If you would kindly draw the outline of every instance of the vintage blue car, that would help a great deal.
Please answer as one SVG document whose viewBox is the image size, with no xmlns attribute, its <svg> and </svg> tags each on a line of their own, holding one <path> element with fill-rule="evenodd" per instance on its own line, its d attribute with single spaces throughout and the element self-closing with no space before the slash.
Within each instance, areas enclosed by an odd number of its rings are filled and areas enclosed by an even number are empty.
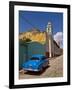
<svg viewBox="0 0 72 90">
<path fill-rule="evenodd" d="M 48 66 L 49 62 L 48 58 L 46 56 L 42 55 L 34 55 L 30 58 L 31 59 L 26 61 L 28 62 L 25 62 L 22 66 L 22 68 L 26 71 L 35 71 L 36 72 L 44 70 L 42 69 Z"/>
</svg>

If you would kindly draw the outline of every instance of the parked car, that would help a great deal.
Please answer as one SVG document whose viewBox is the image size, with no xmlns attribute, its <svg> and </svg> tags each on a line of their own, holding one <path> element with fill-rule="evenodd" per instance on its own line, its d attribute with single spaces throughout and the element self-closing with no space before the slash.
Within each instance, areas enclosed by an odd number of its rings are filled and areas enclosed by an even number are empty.
<svg viewBox="0 0 72 90">
<path fill-rule="evenodd" d="M 31 59 L 26 61 L 28 62 L 23 63 L 22 68 L 26 71 L 35 71 L 36 72 L 44 70 L 42 69 L 48 66 L 49 62 L 48 58 L 46 56 L 42 55 L 34 55 L 30 58 Z"/>
</svg>

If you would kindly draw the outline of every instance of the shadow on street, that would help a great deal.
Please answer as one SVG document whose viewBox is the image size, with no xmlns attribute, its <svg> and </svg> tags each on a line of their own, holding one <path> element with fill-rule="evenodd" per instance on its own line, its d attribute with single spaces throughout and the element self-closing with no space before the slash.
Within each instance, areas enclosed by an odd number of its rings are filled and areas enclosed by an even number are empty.
<svg viewBox="0 0 72 90">
<path fill-rule="evenodd" d="M 38 75 L 38 76 L 45 72 L 47 68 L 51 67 L 49 66 L 45 68 L 44 67 L 42 71 L 37 72 L 31 71 L 27 71 L 23 73 L 25 74 L 34 75 Z"/>
</svg>

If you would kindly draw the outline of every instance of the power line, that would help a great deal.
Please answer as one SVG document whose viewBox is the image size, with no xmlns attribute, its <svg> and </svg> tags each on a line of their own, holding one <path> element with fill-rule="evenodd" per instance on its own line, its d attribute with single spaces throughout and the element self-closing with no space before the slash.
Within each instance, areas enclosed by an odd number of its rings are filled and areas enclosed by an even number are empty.
<svg viewBox="0 0 72 90">
<path fill-rule="evenodd" d="M 22 19 L 24 20 L 34 28 L 38 28 L 36 26 L 31 23 L 28 19 L 21 15 Z"/>
</svg>

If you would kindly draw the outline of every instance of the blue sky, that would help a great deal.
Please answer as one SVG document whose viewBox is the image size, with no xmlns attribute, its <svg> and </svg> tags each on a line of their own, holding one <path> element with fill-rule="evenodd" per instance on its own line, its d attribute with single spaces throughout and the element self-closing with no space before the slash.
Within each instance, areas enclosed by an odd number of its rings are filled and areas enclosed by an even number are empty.
<svg viewBox="0 0 72 90">
<path fill-rule="evenodd" d="M 19 31 L 20 33 L 25 32 L 30 29 L 35 28 L 37 28 L 41 31 L 45 31 L 46 29 L 46 27 L 49 21 L 50 22 L 52 23 L 53 31 L 53 36 L 55 41 L 59 42 L 60 40 L 61 44 L 60 46 L 63 47 L 63 13 L 51 12 L 44 12 L 30 11 L 19 11 Z"/>
<path fill-rule="evenodd" d="M 49 21 L 52 23 L 53 30 L 53 34 L 55 34 L 57 32 L 63 32 L 63 13 L 57 13 L 53 12 L 55 13 L 51 12 L 43 12 L 29 11 L 19 11 L 19 32 L 24 32 L 32 28 L 36 27 L 37 28 L 41 30 L 39 31 L 45 31 L 47 24 Z"/>
</svg>

